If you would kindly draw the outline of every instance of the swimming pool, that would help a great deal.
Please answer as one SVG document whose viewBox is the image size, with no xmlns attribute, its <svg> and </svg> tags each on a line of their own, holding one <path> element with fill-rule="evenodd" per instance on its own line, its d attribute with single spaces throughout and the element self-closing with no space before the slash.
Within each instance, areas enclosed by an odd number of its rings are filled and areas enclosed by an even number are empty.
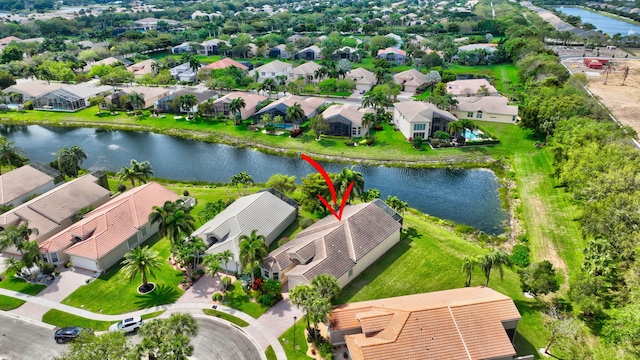
<svg viewBox="0 0 640 360">
<path fill-rule="evenodd" d="M 477 129 L 473 131 L 468 130 L 470 129 L 465 129 L 465 131 L 463 135 L 467 141 L 470 140 L 477 140 L 481 139 L 480 135 L 483 133 L 481 131 Z"/>
</svg>

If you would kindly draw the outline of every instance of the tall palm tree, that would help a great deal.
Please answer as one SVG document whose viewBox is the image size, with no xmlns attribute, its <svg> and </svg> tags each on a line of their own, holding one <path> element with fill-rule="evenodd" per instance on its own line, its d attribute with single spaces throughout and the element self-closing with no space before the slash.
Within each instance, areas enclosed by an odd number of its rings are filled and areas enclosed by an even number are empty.
<svg viewBox="0 0 640 360">
<path fill-rule="evenodd" d="M 362 100 L 361 107 L 362 108 L 374 107 L 375 103 L 373 94 L 371 92 L 367 92 L 362 96 Z"/>
<path fill-rule="evenodd" d="M 270 78 L 268 78 L 264 80 L 261 85 L 261 90 L 268 92 L 268 96 L 270 99 L 271 93 L 271 91 L 277 87 L 277 85 L 274 79 Z"/>
<path fill-rule="evenodd" d="M 136 92 L 131 92 L 128 96 L 128 100 L 134 110 L 142 109 L 144 107 L 145 103 L 144 94 Z"/>
<path fill-rule="evenodd" d="M 0 252 L 13 245 L 22 255 L 24 250 L 25 245 L 24 243 L 29 241 L 31 235 L 38 235 L 39 232 L 37 228 L 29 228 L 28 221 L 24 221 L 19 225 L 10 225 L 5 228 L 0 234 Z"/>
<path fill-rule="evenodd" d="M 463 124 L 459 121 L 453 121 L 448 124 L 448 128 L 450 135 L 455 136 L 464 130 L 464 128 Z"/>
<path fill-rule="evenodd" d="M 178 200 L 174 202 L 166 201 L 162 207 L 156 206 L 153 207 L 153 211 L 149 215 L 149 220 L 151 224 L 159 223 L 159 227 L 158 231 L 161 237 L 165 236 L 170 240 L 172 250 L 181 238 L 185 235 L 191 234 L 195 229 L 195 222 L 194 217 L 190 214 L 188 209 L 183 205 L 182 200 Z"/>
<path fill-rule="evenodd" d="M 139 162 L 135 159 L 131 159 L 130 166 L 129 168 L 123 167 L 115 174 L 119 177 L 119 182 L 122 183 L 126 181 L 130 181 L 133 188 L 135 185 L 135 181 L 137 180 L 139 184 L 146 183 L 146 179 L 153 175 L 153 169 L 148 161 Z"/>
<path fill-rule="evenodd" d="M 307 321 L 307 328 L 311 327 L 310 326 L 310 320 L 307 315 L 312 303 L 313 299 L 317 297 L 317 292 L 311 285 L 302 284 L 298 285 L 289 291 L 289 299 L 293 305 L 301 309 L 305 312 L 305 316 Z"/>
<path fill-rule="evenodd" d="M 312 279 L 311 284 L 314 288 L 320 297 L 327 299 L 330 301 L 336 298 L 341 292 L 341 288 L 337 280 L 334 276 L 327 274 L 321 274 Z"/>
<path fill-rule="evenodd" d="M 81 147 L 75 145 L 69 148 L 62 148 L 57 152 L 55 160 L 59 169 L 60 170 L 66 173 L 70 173 L 76 177 L 78 176 L 78 172 L 83 161 L 87 159 L 87 155 Z"/>
<path fill-rule="evenodd" d="M 361 121 L 362 128 L 366 128 L 366 134 L 367 138 L 369 136 L 370 128 L 375 122 L 375 117 L 376 119 L 375 113 L 367 112 L 369 113 L 365 113 Z"/>
<path fill-rule="evenodd" d="M 122 262 L 123 267 L 122 268 L 123 274 L 131 281 L 140 274 L 142 278 L 142 290 L 148 290 L 149 288 L 147 277 L 148 274 L 155 278 L 155 274 L 153 273 L 153 269 L 157 269 L 159 270 L 162 263 L 162 260 L 159 253 L 146 246 L 144 247 L 137 247 L 126 253 Z"/>
<path fill-rule="evenodd" d="M 314 339 L 317 340 L 318 332 L 318 323 L 323 322 L 327 322 L 328 317 L 332 311 L 332 306 L 329 300 L 321 297 L 315 297 L 311 302 L 307 314 L 311 321 L 314 325 Z"/>
<path fill-rule="evenodd" d="M 195 73 L 197 73 L 200 68 L 202 67 L 202 63 L 200 61 L 196 56 L 192 56 L 189 60 L 188 62 L 189 66 L 189 69 L 193 71 Z"/>
<path fill-rule="evenodd" d="M 465 273 L 467 278 L 465 284 L 466 287 L 469 287 L 471 283 L 473 271 L 478 262 L 476 258 L 474 257 L 464 256 L 463 259 L 462 271 Z"/>
<path fill-rule="evenodd" d="M 254 281 L 254 272 L 256 264 L 261 264 L 268 253 L 268 246 L 266 243 L 264 235 L 258 235 L 257 230 L 253 230 L 249 236 L 244 234 L 239 237 L 240 261 L 243 268 L 248 267 L 251 272 L 251 276 L 252 284 Z"/>
<path fill-rule="evenodd" d="M 234 259 L 234 257 L 233 253 L 229 250 L 224 250 L 223 252 L 218 254 L 219 255 L 222 262 L 224 263 L 225 272 L 226 274 L 228 270 L 227 269 L 228 262 Z"/>
<path fill-rule="evenodd" d="M 159 62 L 160 61 L 156 61 L 151 64 L 151 68 L 154 74 L 157 75 L 160 73 L 160 72 L 164 67 L 163 63 Z"/>
<path fill-rule="evenodd" d="M 246 193 L 246 189 L 249 185 L 254 184 L 254 180 L 251 175 L 250 175 L 244 171 L 232 176 L 229 180 L 230 185 L 235 186 L 236 186 L 238 192 L 240 195 L 239 186 L 239 185 L 243 185 L 245 189 L 245 193 Z"/>
<path fill-rule="evenodd" d="M 305 114 L 304 111 L 299 103 L 295 102 L 293 106 L 290 106 L 287 108 L 285 118 L 292 123 L 294 130 L 298 128 L 299 122 L 305 118 Z"/>
<path fill-rule="evenodd" d="M 486 280 L 485 284 L 488 288 L 490 278 L 490 274 L 493 267 L 498 268 L 500 274 L 500 278 L 502 281 L 504 273 L 503 266 L 511 267 L 512 265 L 509 254 L 503 251 L 499 250 L 495 250 L 490 253 L 486 254 L 479 259 L 478 264 L 484 272 Z"/>
<path fill-rule="evenodd" d="M 198 105 L 199 101 L 198 100 L 194 94 L 184 94 L 179 97 L 179 101 L 181 109 L 191 115 L 191 110 L 192 110 L 194 106 Z"/>
<path fill-rule="evenodd" d="M 609 61 L 605 65 L 604 64 L 605 68 L 604 72 L 606 76 L 605 78 L 604 85 L 608 84 L 607 83 L 609 74 L 614 70 L 615 70 L 612 65 L 614 65 Z"/>
<path fill-rule="evenodd" d="M 364 178 L 361 173 L 356 171 L 351 167 L 350 169 L 345 167 L 340 173 L 338 173 L 334 182 L 337 189 L 341 194 L 345 193 L 350 183 L 354 183 L 351 193 L 349 195 L 349 199 L 350 201 L 354 199 L 355 195 L 361 195 L 364 191 Z"/>
<path fill-rule="evenodd" d="M 203 266 L 205 267 L 205 271 L 209 274 L 214 278 L 217 276 L 219 277 L 218 273 L 221 269 L 221 265 L 222 263 L 221 259 L 220 254 L 207 254 L 203 259 Z"/>
<path fill-rule="evenodd" d="M 25 152 L 19 147 L 17 147 L 13 141 L 9 141 L 6 137 L 2 136 L 0 139 L 0 162 L 8 165 L 13 170 L 13 165 L 12 160 L 20 156 L 22 154 Z"/>
<path fill-rule="evenodd" d="M 234 121 L 234 125 L 237 125 L 242 119 L 241 115 L 242 109 L 244 109 L 246 105 L 245 99 L 241 97 L 237 97 L 239 98 L 232 99 L 229 104 L 228 107 L 230 113 L 233 117 Z"/>
</svg>

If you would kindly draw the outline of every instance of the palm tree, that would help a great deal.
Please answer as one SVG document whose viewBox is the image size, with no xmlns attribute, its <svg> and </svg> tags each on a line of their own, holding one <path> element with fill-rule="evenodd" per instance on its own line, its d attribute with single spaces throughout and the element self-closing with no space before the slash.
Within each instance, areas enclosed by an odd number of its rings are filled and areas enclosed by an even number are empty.
<svg viewBox="0 0 640 360">
<path fill-rule="evenodd" d="M 148 321 L 140 328 L 139 333 L 142 340 L 135 348 L 137 358 L 145 358 L 150 360 L 165 359 L 185 359 L 193 354 L 194 348 L 190 343 L 191 338 L 197 336 L 198 332 L 198 323 L 193 316 L 187 313 L 174 313 L 168 318 L 158 318 Z"/>
<path fill-rule="evenodd" d="M 290 106 L 287 108 L 285 118 L 292 123 L 294 130 L 299 126 L 298 122 L 305 118 L 305 114 L 304 111 L 299 103 L 295 102 L 293 106 Z"/>
<path fill-rule="evenodd" d="M 316 297 L 311 302 L 308 309 L 307 316 L 311 321 L 314 325 L 314 339 L 316 340 L 319 333 L 318 328 L 318 323 L 327 321 L 328 315 L 330 315 L 332 311 L 332 305 L 328 299 Z"/>
<path fill-rule="evenodd" d="M 162 207 L 156 206 L 153 207 L 153 211 L 149 215 L 149 220 L 151 224 L 159 223 L 159 227 L 158 231 L 160 236 L 168 238 L 171 244 L 171 248 L 174 249 L 175 244 L 181 239 L 183 235 L 191 234 L 195 229 L 195 221 L 189 210 L 182 204 L 182 200 L 178 200 L 174 202 L 166 201 Z"/>
<path fill-rule="evenodd" d="M 221 269 L 221 263 L 222 263 L 221 259 L 220 254 L 207 254 L 203 259 L 203 266 L 205 267 L 205 271 L 209 274 L 214 278 L 218 275 L 218 273 Z"/>
<path fill-rule="evenodd" d="M 17 147 L 13 141 L 9 141 L 6 137 L 2 136 L 0 139 L 0 161 L 5 164 L 7 164 L 12 170 L 13 168 L 12 159 L 19 157 L 21 153 L 25 153 L 21 148 Z"/>
<path fill-rule="evenodd" d="M 271 91 L 277 86 L 274 79 L 270 78 L 266 78 L 261 85 L 261 90 L 268 92 L 268 96 L 270 99 L 271 93 Z"/>
<path fill-rule="evenodd" d="M 243 185 L 245 189 L 245 193 L 246 193 L 246 189 L 248 185 L 253 184 L 254 182 L 253 178 L 247 173 L 244 171 L 232 176 L 229 180 L 230 185 L 235 186 L 236 186 L 238 192 L 240 195 L 239 186 L 239 185 Z"/>
<path fill-rule="evenodd" d="M 364 179 L 361 173 L 356 171 L 351 167 L 350 169 L 345 167 L 340 173 L 338 173 L 334 182 L 337 189 L 341 194 L 345 193 L 350 183 L 354 183 L 351 193 L 349 195 L 349 201 L 353 200 L 356 194 L 361 195 L 364 191 Z"/>
<path fill-rule="evenodd" d="M 134 110 L 137 110 L 143 108 L 145 104 L 144 95 L 145 94 L 135 92 L 131 92 L 128 96 L 128 100 Z"/>
<path fill-rule="evenodd" d="M 361 108 L 374 107 L 375 103 L 373 94 L 370 92 L 368 92 L 364 94 L 361 101 L 362 101 Z"/>
<path fill-rule="evenodd" d="M 119 183 L 122 183 L 126 181 L 130 181 L 133 188 L 135 184 L 136 179 L 139 183 L 139 184 L 146 183 L 146 179 L 153 175 L 153 169 L 148 161 L 139 162 L 134 159 L 131 159 L 130 166 L 129 168 L 123 166 L 120 171 L 115 174 L 119 179 Z"/>
<path fill-rule="evenodd" d="M 369 112 L 365 113 L 361 121 L 362 128 L 366 128 L 366 134 L 367 138 L 369 136 L 370 128 L 375 122 L 375 117 L 376 119 L 375 113 L 374 113 Z"/>
<path fill-rule="evenodd" d="M 184 94 L 179 97 L 179 101 L 181 109 L 191 115 L 191 110 L 192 110 L 194 106 L 198 105 L 199 101 L 198 100 L 194 94 Z"/>
<path fill-rule="evenodd" d="M 228 107 L 230 114 L 233 116 L 234 120 L 234 125 L 237 125 L 242 119 L 241 115 L 242 109 L 244 109 L 246 105 L 245 99 L 241 97 L 237 97 L 239 98 L 232 99 L 229 104 Z"/>
<path fill-rule="evenodd" d="M 337 280 L 334 276 L 327 274 L 321 274 L 312 279 L 311 284 L 314 288 L 320 297 L 330 300 L 330 301 L 336 298 L 341 292 L 341 288 Z"/>
<path fill-rule="evenodd" d="M 160 72 L 164 67 L 163 63 L 159 62 L 160 61 L 156 61 L 151 64 L 151 68 L 154 74 L 157 75 L 160 73 Z"/>
<path fill-rule="evenodd" d="M 35 228 L 29 228 L 28 221 L 24 221 L 19 225 L 10 225 L 5 228 L 0 234 L 0 252 L 13 245 L 22 255 L 25 245 L 24 243 L 29 241 L 31 235 L 38 235 L 39 231 Z"/>
<path fill-rule="evenodd" d="M 613 65 L 610 61 L 605 64 L 605 68 L 604 72 L 606 76 L 605 78 L 604 85 L 608 84 L 607 83 L 608 77 L 612 70 L 615 70 L 612 65 Z"/>
<path fill-rule="evenodd" d="M 511 267 L 512 265 L 509 254 L 503 251 L 495 250 L 490 253 L 485 255 L 479 259 L 478 264 L 484 272 L 486 279 L 485 286 L 489 287 L 488 286 L 490 278 L 490 274 L 493 267 L 499 268 L 500 278 L 502 281 L 503 277 L 503 266 Z"/>
<path fill-rule="evenodd" d="M 68 174 L 69 172 L 76 177 L 78 176 L 78 171 L 82 162 L 87 159 L 87 156 L 83 149 L 76 145 L 69 148 L 62 148 L 57 152 L 55 160 L 59 169 L 60 170 Z"/>
<path fill-rule="evenodd" d="M 202 64 L 198 58 L 194 56 L 193 56 L 188 60 L 189 68 L 189 69 L 193 71 L 195 73 L 197 73 L 200 68 L 201 68 Z"/>
<path fill-rule="evenodd" d="M 150 291 L 147 279 L 147 274 L 148 274 L 155 278 L 155 274 L 153 273 L 153 269 L 159 269 L 162 264 L 162 260 L 159 253 L 146 246 L 144 247 L 137 247 L 126 253 L 122 262 L 123 267 L 122 268 L 123 274 L 131 281 L 139 275 L 140 273 L 142 278 L 142 283 L 141 290 L 144 292 Z"/>
<path fill-rule="evenodd" d="M 408 209 L 408 204 L 400 199 L 398 197 L 389 195 L 385 201 L 386 204 L 397 212 L 397 213 L 402 214 Z"/>
<path fill-rule="evenodd" d="M 265 241 L 265 235 L 257 235 L 257 230 L 253 230 L 249 236 L 244 234 L 239 237 L 240 261 L 243 268 L 248 267 L 251 272 L 252 285 L 254 281 L 254 272 L 256 263 L 261 264 L 268 253 L 268 246 Z"/>
<path fill-rule="evenodd" d="M 478 261 L 475 257 L 464 256 L 463 259 L 462 271 L 466 274 L 467 278 L 467 279 L 464 286 L 469 287 L 471 283 L 474 266 L 477 265 Z"/>
<path fill-rule="evenodd" d="M 450 122 L 448 125 L 448 127 L 450 135 L 455 136 L 460 132 L 461 132 L 465 129 L 464 128 L 463 124 L 459 121 L 453 121 L 455 122 Z"/>
<path fill-rule="evenodd" d="M 228 270 L 227 269 L 228 262 L 234 259 L 234 254 L 229 250 L 224 250 L 223 252 L 218 254 L 220 258 L 220 259 L 224 264 L 225 272 L 226 274 Z"/>
<path fill-rule="evenodd" d="M 310 320 L 307 315 L 311 306 L 311 304 L 314 298 L 317 297 L 317 293 L 315 289 L 309 285 L 303 284 L 297 286 L 290 290 L 289 295 L 289 299 L 293 305 L 305 311 L 305 314 L 307 322 L 307 328 L 311 327 L 310 326 Z"/>
</svg>

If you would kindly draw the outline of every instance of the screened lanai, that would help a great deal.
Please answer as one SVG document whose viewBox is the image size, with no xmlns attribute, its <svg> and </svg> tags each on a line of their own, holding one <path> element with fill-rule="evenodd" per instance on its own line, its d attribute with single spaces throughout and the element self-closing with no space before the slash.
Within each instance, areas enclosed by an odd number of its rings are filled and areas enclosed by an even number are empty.
<svg viewBox="0 0 640 360">
<path fill-rule="evenodd" d="M 64 89 L 57 89 L 41 96 L 35 99 L 33 102 L 34 109 L 43 110 L 66 111 L 76 111 L 87 106 L 85 99 Z"/>
</svg>

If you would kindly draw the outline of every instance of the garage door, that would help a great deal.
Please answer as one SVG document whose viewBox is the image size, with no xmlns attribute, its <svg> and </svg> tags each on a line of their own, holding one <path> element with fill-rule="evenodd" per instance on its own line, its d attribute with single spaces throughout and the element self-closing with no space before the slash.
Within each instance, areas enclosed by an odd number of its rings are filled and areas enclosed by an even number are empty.
<svg viewBox="0 0 640 360">
<path fill-rule="evenodd" d="M 93 260 L 88 259 L 74 256 L 71 256 L 70 260 L 72 264 L 76 267 L 94 271 L 97 271 L 97 265 L 95 261 Z"/>
</svg>

